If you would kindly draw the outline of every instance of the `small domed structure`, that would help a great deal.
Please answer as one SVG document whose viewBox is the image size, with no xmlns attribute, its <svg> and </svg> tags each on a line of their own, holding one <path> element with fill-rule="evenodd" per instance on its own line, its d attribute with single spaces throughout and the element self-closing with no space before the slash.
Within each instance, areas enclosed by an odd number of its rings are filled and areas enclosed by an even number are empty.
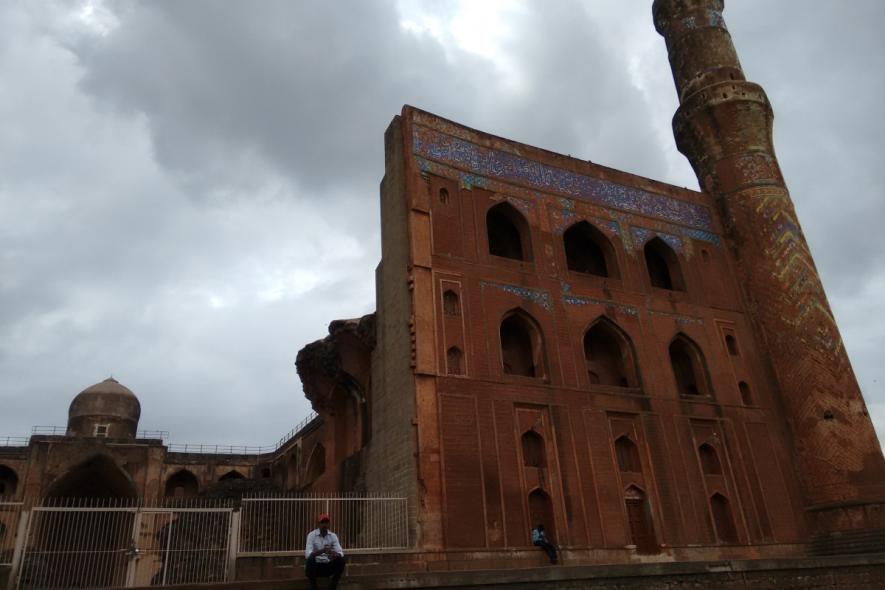
<svg viewBox="0 0 885 590">
<path fill-rule="evenodd" d="M 67 436 L 122 438 L 135 438 L 140 416 L 140 403 L 133 392 L 111 377 L 87 388 L 77 395 L 70 405 Z"/>
</svg>

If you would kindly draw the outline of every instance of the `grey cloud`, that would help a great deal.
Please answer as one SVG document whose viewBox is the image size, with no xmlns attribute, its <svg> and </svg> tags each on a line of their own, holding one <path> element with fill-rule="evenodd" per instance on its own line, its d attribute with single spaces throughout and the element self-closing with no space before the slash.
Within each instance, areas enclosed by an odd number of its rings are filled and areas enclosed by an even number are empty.
<svg viewBox="0 0 885 590">
<path fill-rule="evenodd" d="M 487 59 L 402 29 L 394 2 L 117 2 L 105 4 L 118 22 L 105 36 L 92 33 L 77 20 L 75 4 L 23 3 L 0 6 L 0 77 L 11 82 L 0 87 L 0 216 L 16 221 L 0 229 L 0 429 L 11 433 L 41 422 L 64 422 L 67 403 L 79 390 L 112 372 L 143 398 L 143 427 L 170 429 L 178 440 L 265 443 L 284 433 L 308 411 L 292 362 L 299 347 L 324 335 L 328 320 L 361 315 L 374 307 L 373 271 L 379 256 L 377 187 L 383 170 L 383 130 L 405 102 L 491 133 L 677 184 L 696 185 L 684 160 L 675 151 L 668 123 L 676 104 L 662 39 L 654 32 L 646 3 L 528 2 L 510 14 L 502 47 L 519 80 Z M 882 298 L 882 256 L 868 244 L 882 219 L 882 122 L 876 102 L 882 93 L 882 41 L 873 23 L 883 20 L 879 3 L 852 3 L 851 18 L 839 20 L 846 7 L 825 2 L 771 3 L 729 2 L 725 13 L 749 77 L 765 85 L 778 113 L 774 140 L 862 382 L 872 388 L 883 380 L 875 359 L 885 342 L 885 326 L 868 318 Z M 452 3 L 420 4 L 421 8 L 452 14 Z M 870 403 L 885 405 L 885 393 L 868 388 Z"/>
</svg>

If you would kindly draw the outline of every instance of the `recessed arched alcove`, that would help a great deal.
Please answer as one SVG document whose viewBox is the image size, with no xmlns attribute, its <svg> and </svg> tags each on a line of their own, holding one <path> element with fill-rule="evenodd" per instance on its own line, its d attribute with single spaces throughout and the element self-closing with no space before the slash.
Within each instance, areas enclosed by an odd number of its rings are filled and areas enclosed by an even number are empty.
<svg viewBox="0 0 885 590">
<path fill-rule="evenodd" d="M 167 479 L 165 487 L 165 496 L 179 498 L 193 497 L 197 495 L 199 491 L 199 482 L 196 476 L 188 470 L 182 469 L 173 474 Z"/>
<path fill-rule="evenodd" d="M 0 464 L 0 498 L 8 498 L 14 496 L 16 493 L 18 485 L 18 477 L 15 471 L 11 468 L 5 465 Z"/>
<path fill-rule="evenodd" d="M 522 448 L 524 465 L 528 467 L 538 468 L 542 468 L 546 467 L 546 457 L 544 441 L 542 436 L 533 430 L 529 430 L 524 433 L 521 438 L 521 444 Z"/>
<path fill-rule="evenodd" d="M 528 499 L 529 516 L 530 520 L 531 528 L 533 528 L 540 524 L 544 526 L 545 532 L 548 539 L 551 543 L 556 543 L 556 527 L 551 498 L 544 490 L 537 488 L 530 492 Z"/>
<path fill-rule="evenodd" d="M 563 241 L 566 257 L 567 266 L 570 271 L 602 277 L 618 278 L 620 274 L 614 249 L 608 238 L 595 227 L 586 221 L 581 221 L 570 227 L 563 235 Z"/>
<path fill-rule="evenodd" d="M 603 385 L 623 387 L 638 387 L 638 381 L 632 344 L 626 334 L 611 321 L 607 318 L 600 318 L 589 328 L 584 337 L 584 354 L 590 383 Z"/>
<path fill-rule="evenodd" d="M 540 330 L 532 318 L 522 310 L 514 310 L 505 314 L 500 325 L 500 335 L 503 370 L 505 374 L 516 375 L 528 377 L 539 377 L 543 375 L 543 341 Z"/>
<path fill-rule="evenodd" d="M 643 250 L 648 275 L 650 283 L 653 287 L 675 291 L 685 291 L 685 285 L 678 257 L 671 247 L 659 237 L 654 237 L 646 243 Z"/>
<path fill-rule="evenodd" d="M 679 394 L 685 396 L 707 396 L 711 394 L 711 390 L 707 376 L 707 369 L 703 354 L 698 346 L 689 338 L 683 334 L 679 334 L 674 338 L 669 347 L 669 354 L 671 366 Z"/>
<path fill-rule="evenodd" d="M 507 202 L 502 202 L 490 208 L 486 216 L 486 223 L 489 251 L 490 255 L 522 261 L 532 261 L 532 256 L 530 232 L 526 218 L 515 208 Z"/>
</svg>

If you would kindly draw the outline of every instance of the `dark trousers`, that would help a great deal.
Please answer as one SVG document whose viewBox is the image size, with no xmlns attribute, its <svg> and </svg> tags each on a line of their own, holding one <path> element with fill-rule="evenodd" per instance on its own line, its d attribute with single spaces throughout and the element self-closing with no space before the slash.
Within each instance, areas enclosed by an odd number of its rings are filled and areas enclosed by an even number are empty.
<svg viewBox="0 0 885 590">
<path fill-rule="evenodd" d="M 556 550 L 555 546 L 547 541 L 543 540 L 533 542 L 534 545 L 542 548 L 546 553 L 549 559 L 551 564 L 557 564 L 557 557 Z"/>
<path fill-rule="evenodd" d="M 316 577 L 331 577 L 329 586 L 329 590 L 336 590 L 338 582 L 344 571 L 345 565 L 345 558 L 341 557 L 333 558 L 330 562 L 322 563 L 317 563 L 314 555 L 307 559 L 305 566 L 305 572 L 310 581 L 311 590 L 317 588 Z"/>
</svg>

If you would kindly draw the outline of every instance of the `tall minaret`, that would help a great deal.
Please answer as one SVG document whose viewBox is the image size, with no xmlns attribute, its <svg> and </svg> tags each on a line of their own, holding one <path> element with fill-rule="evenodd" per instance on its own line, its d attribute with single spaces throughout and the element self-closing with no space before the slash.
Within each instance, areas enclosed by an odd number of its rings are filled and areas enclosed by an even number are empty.
<svg viewBox="0 0 885 590">
<path fill-rule="evenodd" d="M 746 80 L 722 16 L 723 0 L 655 0 L 653 10 L 656 29 L 665 39 L 680 104 L 672 123 L 678 148 L 689 160 L 703 189 L 716 199 L 737 261 L 739 276 L 758 337 L 768 355 L 792 434 L 797 467 L 811 524 L 821 533 L 849 529 L 885 527 L 885 518 L 874 515 L 885 512 L 885 462 L 873 427 L 778 164 L 772 142 L 773 111 L 762 88 Z"/>
</svg>

